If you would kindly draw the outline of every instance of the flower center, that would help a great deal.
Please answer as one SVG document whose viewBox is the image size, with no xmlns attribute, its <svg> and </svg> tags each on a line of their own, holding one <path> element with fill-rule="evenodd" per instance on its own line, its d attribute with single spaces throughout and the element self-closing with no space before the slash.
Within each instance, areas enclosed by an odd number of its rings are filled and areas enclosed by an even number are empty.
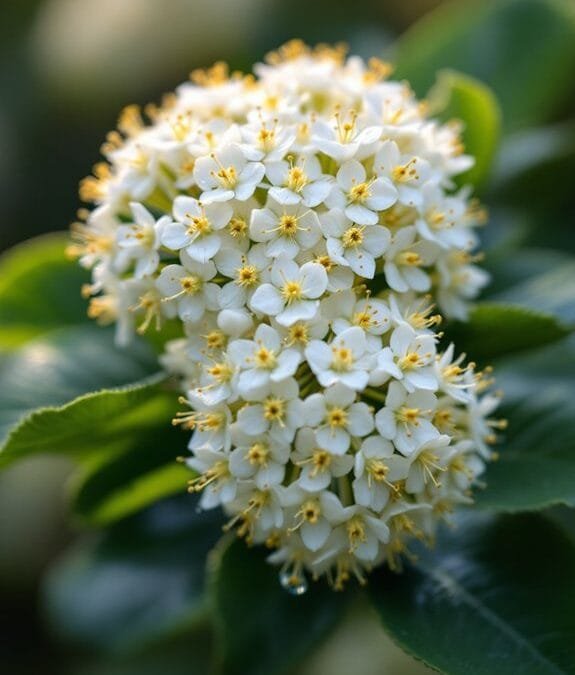
<svg viewBox="0 0 575 675">
<path fill-rule="evenodd" d="M 232 189 L 236 187 L 238 181 L 238 177 L 237 172 L 234 166 L 225 167 L 221 166 L 215 173 L 215 176 L 223 187 L 228 189 Z"/>
<path fill-rule="evenodd" d="M 199 277 L 193 276 L 187 276 L 180 279 L 180 283 L 182 290 L 185 294 L 192 295 L 196 294 L 200 290 L 202 285 L 202 281 Z"/>
<path fill-rule="evenodd" d="M 352 319 L 353 324 L 360 327 L 365 330 L 369 330 L 369 329 L 378 325 L 378 321 L 374 320 L 372 315 L 369 311 L 365 310 L 360 312 L 355 313 Z"/>
<path fill-rule="evenodd" d="M 347 424 L 348 415 L 346 410 L 338 407 L 334 407 L 329 410 L 327 414 L 327 423 L 332 429 L 345 427 Z"/>
<path fill-rule="evenodd" d="M 363 243 L 364 237 L 363 231 L 365 227 L 353 226 L 346 230 L 342 238 L 342 243 L 345 248 L 357 248 Z"/>
<path fill-rule="evenodd" d="M 327 470 L 331 464 L 332 458 L 330 454 L 326 451 L 322 449 L 316 449 L 312 456 L 312 460 L 313 468 L 310 474 L 313 478 L 319 473 L 321 473 Z"/>
<path fill-rule="evenodd" d="M 408 352 L 404 357 L 399 360 L 398 365 L 401 370 L 406 370 L 408 371 L 420 367 L 424 366 L 426 363 L 426 359 L 429 358 L 430 354 L 428 354 L 423 357 L 417 352 L 413 351 L 414 352 Z"/>
<path fill-rule="evenodd" d="M 212 227 L 210 222 L 208 218 L 204 215 L 196 217 L 188 216 L 190 223 L 187 230 L 189 234 L 205 235 L 212 231 Z"/>
<path fill-rule="evenodd" d="M 421 257 L 417 252 L 411 251 L 404 251 L 397 256 L 397 262 L 401 265 L 416 267 L 420 266 L 424 263 Z"/>
<path fill-rule="evenodd" d="M 349 371 L 353 365 L 354 360 L 352 350 L 344 346 L 340 346 L 338 347 L 332 347 L 332 369 L 337 372 L 342 372 Z"/>
<path fill-rule="evenodd" d="M 321 516 L 321 510 L 319 504 L 314 500 L 309 500 L 304 502 L 299 513 L 305 521 L 311 524 L 316 524 Z"/>
<path fill-rule="evenodd" d="M 249 265 L 245 265 L 237 270 L 236 283 L 243 287 L 250 287 L 258 283 L 258 271 L 256 267 Z"/>
<path fill-rule="evenodd" d="M 357 204 L 362 204 L 371 196 L 370 183 L 366 182 L 362 182 L 352 186 L 348 194 L 349 202 Z"/>
<path fill-rule="evenodd" d="M 419 417 L 421 413 L 420 409 L 416 408 L 412 408 L 402 407 L 396 411 L 396 419 L 400 422 L 406 423 L 407 424 L 418 425 L 419 421 Z"/>
<path fill-rule="evenodd" d="M 214 330 L 207 334 L 205 338 L 208 349 L 213 350 L 219 349 L 223 349 L 226 345 L 227 339 L 224 333 L 218 330 Z"/>
<path fill-rule="evenodd" d="M 269 448 L 265 444 L 261 443 L 254 443 L 249 449 L 247 453 L 247 457 L 250 463 L 251 464 L 257 466 L 266 466 L 269 453 Z"/>
<path fill-rule="evenodd" d="M 239 217 L 235 217 L 231 219 L 228 227 L 231 235 L 235 238 L 240 238 L 246 235 L 247 229 L 247 223 L 243 218 Z"/>
<path fill-rule="evenodd" d="M 303 295 L 303 291 L 300 283 L 296 281 L 286 281 L 283 286 L 281 291 L 282 295 L 286 302 L 288 304 L 301 299 Z"/>
<path fill-rule="evenodd" d="M 438 464 L 439 460 L 438 456 L 430 451 L 426 450 L 421 452 L 416 461 L 420 466 L 423 472 L 424 481 L 426 484 L 429 478 L 431 480 L 435 487 L 440 487 L 440 483 L 436 477 L 436 473 L 445 471 L 446 469 Z"/>
<path fill-rule="evenodd" d="M 394 168 L 391 173 L 392 175 L 392 179 L 396 182 L 404 183 L 413 180 L 417 180 L 419 177 L 415 165 L 417 161 L 416 158 L 410 159 L 410 161 L 403 165 L 399 165 Z"/>
<path fill-rule="evenodd" d="M 354 517 L 346 524 L 346 528 L 350 547 L 349 552 L 353 553 L 361 543 L 363 543 L 367 541 L 365 526 L 362 520 L 358 517 Z"/>
<path fill-rule="evenodd" d="M 264 404 L 264 418 L 270 422 L 277 422 L 282 424 L 285 413 L 285 401 L 282 399 L 269 397 Z"/>
<path fill-rule="evenodd" d="M 306 324 L 301 323 L 297 323 L 292 326 L 288 329 L 287 344 L 290 345 L 296 343 L 307 344 L 309 340 L 308 328 Z"/>
<path fill-rule="evenodd" d="M 188 482 L 188 492 L 199 492 L 209 485 L 220 480 L 230 477 L 227 460 L 220 460 L 199 476 Z"/>
<path fill-rule="evenodd" d="M 308 178 L 302 168 L 297 166 L 293 166 L 295 167 L 290 168 L 287 175 L 286 186 L 289 189 L 295 192 L 300 192 L 305 186 L 308 182 Z"/>
<path fill-rule="evenodd" d="M 282 236 L 294 237 L 298 230 L 297 217 L 293 215 L 289 214 L 285 214 L 280 217 L 278 228 Z"/>
<path fill-rule="evenodd" d="M 377 482 L 387 482 L 386 479 L 389 469 L 381 460 L 373 459 L 367 460 L 366 466 L 370 477 Z"/>
<path fill-rule="evenodd" d="M 264 346 L 260 346 L 258 350 L 256 351 L 254 356 L 256 364 L 256 367 L 264 369 L 272 369 L 277 365 L 277 360 L 273 351 L 269 350 Z"/>
<path fill-rule="evenodd" d="M 334 265 L 333 261 L 332 261 L 328 255 L 320 255 L 315 258 L 315 262 L 322 265 L 326 271 L 326 272 L 330 272 L 333 269 Z"/>
<path fill-rule="evenodd" d="M 232 378 L 234 372 L 231 366 L 224 362 L 220 363 L 217 363 L 207 369 L 208 374 L 215 379 L 218 383 L 224 383 L 229 382 Z"/>
</svg>

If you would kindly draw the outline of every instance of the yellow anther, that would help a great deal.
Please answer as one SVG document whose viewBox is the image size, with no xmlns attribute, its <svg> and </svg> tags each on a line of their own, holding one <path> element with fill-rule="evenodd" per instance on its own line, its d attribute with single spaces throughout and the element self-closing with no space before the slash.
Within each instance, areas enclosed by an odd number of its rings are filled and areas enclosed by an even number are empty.
<svg viewBox="0 0 575 675">
<path fill-rule="evenodd" d="M 249 448 L 246 456 L 250 464 L 258 466 L 266 466 L 270 452 L 269 447 L 263 443 L 256 442 Z"/>
<path fill-rule="evenodd" d="M 355 248 L 359 247 L 363 243 L 364 237 L 364 227 L 355 225 L 349 228 L 345 231 L 342 237 L 342 241 L 344 248 Z"/>
<path fill-rule="evenodd" d="M 293 302 L 301 299 L 303 295 L 303 291 L 302 287 L 300 283 L 296 281 L 286 281 L 281 289 L 281 293 L 283 297 L 287 304 L 289 304 Z"/>
<path fill-rule="evenodd" d="M 285 413 L 285 402 L 283 399 L 270 397 L 264 401 L 264 415 L 265 419 L 271 422 L 276 422 L 283 425 L 283 420 Z"/>
<path fill-rule="evenodd" d="M 332 359 L 331 368 L 337 372 L 343 372 L 348 371 L 352 368 L 354 361 L 353 352 L 348 348 L 342 345 L 343 346 L 336 346 L 332 347 Z"/>
<path fill-rule="evenodd" d="M 236 283 L 243 287 L 249 287 L 253 286 L 257 284 L 259 279 L 259 275 L 258 271 L 256 267 L 251 265 L 245 265 L 236 271 Z"/>
<path fill-rule="evenodd" d="M 348 420 L 348 414 L 346 410 L 338 407 L 334 407 L 328 410 L 326 419 L 328 424 L 332 429 L 339 428 L 345 428 L 347 424 Z"/>
</svg>

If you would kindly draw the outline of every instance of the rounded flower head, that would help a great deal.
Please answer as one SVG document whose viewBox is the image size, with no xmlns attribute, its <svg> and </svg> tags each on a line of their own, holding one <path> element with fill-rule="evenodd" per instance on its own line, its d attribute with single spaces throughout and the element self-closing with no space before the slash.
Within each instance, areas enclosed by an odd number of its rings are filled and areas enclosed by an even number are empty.
<svg viewBox="0 0 575 675">
<path fill-rule="evenodd" d="M 295 594 L 307 585 L 302 575 L 327 576 L 338 590 L 352 574 L 363 584 L 367 570 L 384 561 L 393 568 L 413 537 L 432 541 L 437 522 L 455 505 L 468 502 L 489 457 L 496 397 L 481 395 L 486 381 L 459 357 L 453 345 L 441 353 L 435 328 L 442 313 L 464 320 L 470 302 L 488 279 L 475 264 L 476 228 L 485 218 L 466 187 L 455 192 L 453 177 L 469 168 L 474 160 L 464 155 L 456 126 L 431 120 L 406 84 L 387 81 L 387 64 L 345 57 L 341 49 L 308 49 L 296 40 L 255 68 L 256 76 L 228 76 L 223 66 L 197 74 L 145 121 L 137 109 L 127 108 L 103 149 L 108 161 L 81 185 L 82 198 L 96 205 L 74 229 L 75 247 L 82 265 L 93 270 L 91 316 L 103 322 L 117 321 L 119 339 L 169 323 L 180 335 L 166 342 L 160 364 L 179 380 L 186 397 L 174 421 L 190 434 L 190 491 L 202 492 L 201 508 L 221 507 L 248 542 L 275 546 L 269 561 L 281 565 L 280 582 Z"/>
</svg>

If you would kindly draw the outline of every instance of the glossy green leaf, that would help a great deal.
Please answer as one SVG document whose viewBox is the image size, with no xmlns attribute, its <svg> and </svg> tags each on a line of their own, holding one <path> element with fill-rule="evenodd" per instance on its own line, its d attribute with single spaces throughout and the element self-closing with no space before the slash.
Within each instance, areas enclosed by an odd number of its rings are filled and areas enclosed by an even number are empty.
<svg viewBox="0 0 575 675">
<path fill-rule="evenodd" d="M 169 418 L 162 423 L 158 422 L 157 428 L 135 435 L 134 439 L 128 438 L 121 447 L 104 456 L 100 453 L 83 464 L 74 482 L 73 513 L 85 524 L 104 526 L 125 517 L 165 497 L 186 491 L 187 483 L 193 476 L 192 470 L 176 461 L 178 456 L 186 454 L 188 435 L 170 425 Z"/>
<path fill-rule="evenodd" d="M 508 420 L 508 429 L 502 436 L 499 452 L 499 460 L 490 465 L 485 477 L 487 488 L 475 494 L 477 505 L 485 508 L 510 511 L 531 510 L 559 503 L 575 505 L 575 401 L 574 395 L 575 369 L 575 337 L 524 356 L 509 358 L 496 365 L 495 372 L 498 387 L 504 392 L 503 404 L 497 413 Z"/>
<path fill-rule="evenodd" d="M 468 322 L 452 323 L 446 330 L 447 339 L 454 342 L 458 352 L 466 352 L 469 358 L 483 363 L 487 360 L 548 344 L 559 340 L 569 334 L 569 328 L 561 323 L 552 315 L 536 311 L 517 305 L 484 302 L 476 305 L 470 314 Z"/>
<path fill-rule="evenodd" d="M 81 287 L 89 280 L 87 271 L 82 269 L 77 263 L 66 258 L 65 251 L 68 235 L 58 233 L 35 238 L 16 246 L 0 257 L 0 348 L 14 348 L 43 333 L 63 326 L 89 322 L 86 312 L 87 304 L 80 296 Z"/>
<path fill-rule="evenodd" d="M 572 673 L 575 660 L 575 543 L 560 529 L 542 515 L 531 514 L 501 517 L 469 515 L 455 529 L 443 531 L 433 552 L 422 552 L 402 575 L 380 570 L 371 576 L 369 591 L 374 605 L 385 628 L 397 643 L 410 653 L 447 675 L 476 675 L 481 672 L 496 675 L 564 675 Z"/>
<path fill-rule="evenodd" d="M 484 181 L 488 174 L 495 156 L 500 133 L 501 115 L 497 101 L 490 88 L 473 78 L 451 70 L 444 70 L 439 73 L 437 82 L 430 92 L 428 97 L 432 113 L 446 121 L 454 119 L 463 122 L 463 139 L 466 153 L 476 158 L 474 167 L 457 178 L 458 183 L 477 185 Z"/>
<path fill-rule="evenodd" d="M 147 346 L 138 342 L 123 350 L 115 348 L 112 334 L 93 325 L 59 330 L 34 340 L 2 361 L 0 365 L 0 441 L 3 445 L 0 457 L 0 464 L 36 452 L 77 452 L 84 446 L 93 447 L 107 440 L 111 441 L 127 430 L 152 426 L 160 419 L 165 420 L 174 398 L 161 395 L 157 387 L 160 378 L 146 379 L 157 370 L 155 358 Z M 126 384 L 141 382 L 132 389 L 122 389 Z"/>
<path fill-rule="evenodd" d="M 80 540 L 56 565 L 48 575 L 45 592 L 47 617 L 52 629 L 65 641 L 78 647 L 104 652 L 129 652 L 188 631 L 205 617 L 206 607 L 204 589 L 206 556 L 221 534 L 221 522 L 218 512 L 197 513 L 195 500 L 187 495 L 181 498 L 161 502 L 136 517 L 124 521 L 95 540 Z"/>
<path fill-rule="evenodd" d="M 216 561 L 212 580 L 213 602 L 222 675 L 272 675 L 286 673 L 301 661 L 334 626 L 346 606 L 347 597 L 328 588 L 322 583 L 313 583 L 306 594 L 294 597 L 281 587 L 278 577 L 278 568 L 265 562 L 265 551 L 260 548 L 248 549 L 243 541 L 237 540 L 224 550 Z"/>
<path fill-rule="evenodd" d="M 396 55 L 397 75 L 410 81 L 419 95 L 424 95 L 433 83 L 437 72 L 444 68 L 453 68 L 477 78 L 493 89 L 503 108 L 503 122 L 506 129 L 514 129 L 540 123 L 549 119 L 572 94 L 572 72 L 575 67 L 575 8 L 571 0 L 473 0 L 465 2 L 451 2 L 426 15 L 409 29 L 398 43 Z"/>
</svg>

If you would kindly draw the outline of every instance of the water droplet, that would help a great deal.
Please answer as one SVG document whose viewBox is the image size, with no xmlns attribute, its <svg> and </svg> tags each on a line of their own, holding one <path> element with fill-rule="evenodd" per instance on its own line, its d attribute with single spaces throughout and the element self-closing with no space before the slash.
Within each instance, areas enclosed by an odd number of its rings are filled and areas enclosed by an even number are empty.
<svg viewBox="0 0 575 675">
<path fill-rule="evenodd" d="M 280 583 L 285 590 L 292 595 L 297 596 L 303 595 L 308 589 L 308 583 L 304 575 L 288 569 L 280 571 L 279 576 Z"/>
</svg>

